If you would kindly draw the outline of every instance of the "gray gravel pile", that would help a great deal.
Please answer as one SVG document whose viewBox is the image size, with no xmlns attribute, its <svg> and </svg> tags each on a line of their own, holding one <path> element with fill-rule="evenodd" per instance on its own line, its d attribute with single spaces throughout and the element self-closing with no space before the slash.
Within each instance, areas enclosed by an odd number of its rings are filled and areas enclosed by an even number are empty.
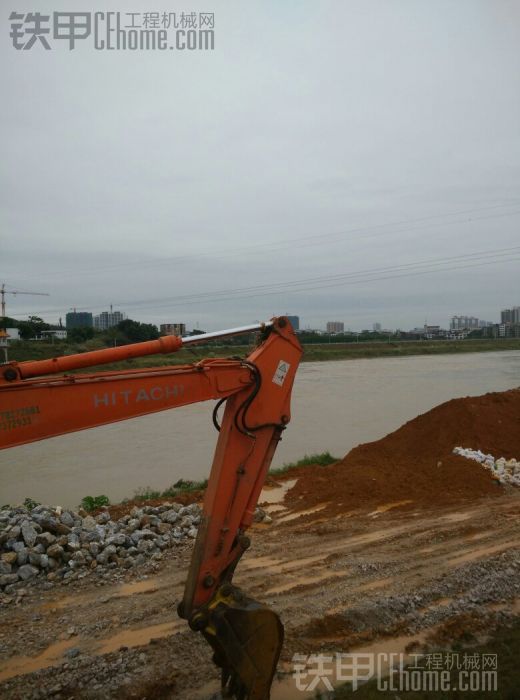
<svg viewBox="0 0 520 700">
<path fill-rule="evenodd" d="M 0 510 L 0 589 L 7 593 L 12 593 L 20 582 L 26 584 L 43 578 L 47 581 L 73 580 L 87 576 L 90 572 L 118 568 L 129 569 L 144 563 L 148 560 L 161 560 L 163 550 L 195 538 L 200 520 L 200 508 L 195 503 L 185 507 L 177 503 L 166 503 L 158 507 L 146 506 L 133 508 L 130 514 L 113 522 L 107 509 L 94 517 L 84 511 L 76 512 L 42 505 L 38 505 L 32 509 L 22 506 Z"/>
</svg>

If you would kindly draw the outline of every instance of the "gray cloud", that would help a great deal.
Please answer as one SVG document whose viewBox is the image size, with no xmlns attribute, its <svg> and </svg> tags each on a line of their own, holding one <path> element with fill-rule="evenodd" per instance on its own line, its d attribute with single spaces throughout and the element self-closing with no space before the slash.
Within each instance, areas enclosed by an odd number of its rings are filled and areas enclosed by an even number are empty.
<svg viewBox="0 0 520 700">
<path fill-rule="evenodd" d="M 407 328 L 428 321 L 445 323 L 452 313 L 469 313 L 493 320 L 502 306 L 518 303 L 515 262 L 290 293 L 182 305 L 174 301 L 181 296 L 339 274 L 519 245 L 520 179 L 520 16 L 518 3 L 505 0 L 415 1 L 338 0 L 320 3 L 228 2 L 209 7 L 192 1 L 177 10 L 215 11 L 216 47 L 215 52 L 100 52 L 85 44 L 75 49 L 15 51 L 10 45 L 8 11 L 3 11 L 0 51 L 3 66 L 1 128 L 6 137 L 1 178 L 0 280 L 18 288 L 49 292 L 52 296 L 9 298 L 9 314 L 44 313 L 53 321 L 73 306 L 99 311 L 114 303 L 138 320 L 158 322 L 178 320 L 208 328 L 233 325 L 284 312 L 300 313 L 304 325 L 317 326 L 334 317 L 357 329 L 375 322 Z M 127 0 L 122 3 L 84 3 L 80 9 L 146 13 L 149 4 Z M 29 8 L 43 12 L 65 8 L 34 0 Z"/>
</svg>

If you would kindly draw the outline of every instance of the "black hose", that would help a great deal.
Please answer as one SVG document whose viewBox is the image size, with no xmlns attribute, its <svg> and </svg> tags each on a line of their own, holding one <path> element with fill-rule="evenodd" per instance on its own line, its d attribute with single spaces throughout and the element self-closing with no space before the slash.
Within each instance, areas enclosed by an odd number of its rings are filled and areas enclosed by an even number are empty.
<svg viewBox="0 0 520 700">
<path fill-rule="evenodd" d="M 224 397 L 218 401 L 212 412 L 212 418 L 213 424 L 217 431 L 220 432 L 221 426 L 218 422 L 218 411 L 221 405 L 226 401 L 228 397 Z"/>
</svg>

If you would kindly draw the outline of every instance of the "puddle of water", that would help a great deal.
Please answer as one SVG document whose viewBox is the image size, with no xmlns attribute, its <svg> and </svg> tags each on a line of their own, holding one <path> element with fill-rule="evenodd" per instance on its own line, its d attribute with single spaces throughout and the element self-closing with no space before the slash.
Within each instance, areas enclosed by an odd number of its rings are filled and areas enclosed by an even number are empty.
<svg viewBox="0 0 520 700">
<path fill-rule="evenodd" d="M 386 587 L 386 586 L 391 584 L 396 579 L 393 577 L 386 578 L 366 583 L 352 589 L 352 593 L 364 592 Z M 342 613 L 353 606 L 353 602 L 343 602 L 325 611 L 327 615 L 334 615 Z"/>
<path fill-rule="evenodd" d="M 335 615 L 340 614 L 352 607 L 352 603 L 345 603 L 343 604 L 339 604 L 327 610 L 326 613 L 328 615 Z"/>
<path fill-rule="evenodd" d="M 322 561 L 325 557 L 321 555 L 292 560 L 289 562 L 282 562 L 277 565 L 266 567 L 266 573 L 273 574 L 280 574 L 285 573 L 294 569 L 307 567 L 309 565 Z"/>
<path fill-rule="evenodd" d="M 182 620 L 177 620 L 137 629 L 131 629 L 125 630 L 109 638 L 100 641 L 95 653 L 98 654 L 106 654 L 117 650 L 122 646 L 131 647 L 147 645 L 151 639 L 168 636 L 182 629 L 188 629 L 186 622 Z"/>
<path fill-rule="evenodd" d="M 437 606 L 446 606 L 452 603 L 454 599 L 451 597 L 444 597 L 437 600 L 433 603 Z"/>
<path fill-rule="evenodd" d="M 159 588 L 157 579 L 151 579 L 120 585 L 110 597 L 112 599 L 129 596 L 140 593 L 155 592 Z M 98 600 L 99 595 L 94 596 L 91 594 L 84 595 L 79 594 L 77 595 L 63 597 L 58 600 L 50 601 L 42 604 L 40 609 L 51 611 L 55 609 L 60 610 L 69 607 L 77 607 L 83 605 L 89 604 L 94 600 Z"/>
<path fill-rule="evenodd" d="M 218 697 L 220 695 L 221 685 L 219 681 L 215 680 L 211 680 L 206 683 L 202 686 L 197 689 L 193 689 L 192 694 L 193 700 L 208 700 L 208 698 Z"/>
<path fill-rule="evenodd" d="M 40 606 L 42 610 L 52 610 L 54 609 L 59 610 L 73 605 L 77 605 L 92 599 L 88 596 L 83 595 L 78 595 L 76 596 L 66 596 L 57 600 L 51 601 L 44 603 Z"/>
<path fill-rule="evenodd" d="M 487 605 L 488 609 L 495 611 L 505 610 L 511 613 L 516 614 L 520 611 L 520 598 L 518 598 L 506 603 L 492 603 Z"/>
<path fill-rule="evenodd" d="M 78 645 L 77 637 L 76 639 L 60 641 L 50 646 L 39 655 L 31 657 L 22 656 L 12 657 L 6 660 L 6 667 L 0 670 L 0 682 L 16 676 L 28 674 L 44 668 L 61 664 L 64 652 L 68 649 Z"/>
<path fill-rule="evenodd" d="M 440 607 L 444 607 L 449 605 L 455 600 L 451 597 L 443 597 L 445 598 L 440 598 L 423 607 L 420 608 L 422 612 L 427 612 L 436 609 Z"/>
<path fill-rule="evenodd" d="M 277 518 L 276 521 L 278 523 L 283 523 L 297 519 L 297 518 L 323 510 L 329 504 L 325 503 L 323 504 L 319 504 L 312 508 L 291 513 Z"/>
<path fill-rule="evenodd" d="M 253 559 L 247 559 L 241 560 L 239 570 L 238 568 L 237 575 L 241 572 L 263 568 L 276 566 L 282 564 L 282 560 L 278 559 L 268 556 L 263 556 L 261 557 L 257 557 Z"/>
<path fill-rule="evenodd" d="M 296 483 L 298 479 L 290 479 L 285 481 L 278 487 L 265 487 L 261 492 L 259 500 L 260 505 L 264 503 L 276 504 L 282 502 L 286 494 Z"/>
<path fill-rule="evenodd" d="M 336 571 L 330 571 L 326 572 L 322 575 L 311 577 L 302 577 L 294 581 L 283 584 L 279 586 L 276 586 L 265 591 L 265 595 L 284 593 L 300 586 L 304 586 L 313 585 L 332 578 L 344 577 L 348 571 L 346 570 L 340 572 Z"/>
<path fill-rule="evenodd" d="M 11 658 L 6 661 L 6 667 L 0 670 L 0 682 L 16 676 L 25 675 L 46 668 L 58 665 L 63 662 L 63 656 L 67 649 L 74 647 L 80 647 L 84 649 L 92 646 L 92 643 L 82 643 L 79 638 L 60 641 L 51 645 L 40 654 L 33 657 L 20 656 Z M 146 645 L 154 638 L 164 637 L 188 628 L 184 620 L 176 620 L 139 629 L 133 629 L 125 630 L 109 638 L 94 641 L 95 649 L 91 652 L 97 655 L 106 654 L 117 650 L 122 646 L 132 647 Z"/>
<path fill-rule="evenodd" d="M 261 568 L 263 573 L 270 576 L 287 573 L 297 569 L 302 569 L 318 562 L 323 562 L 327 554 L 293 560 L 288 562 L 267 557 L 263 557 L 258 560 L 251 561 L 250 565 L 240 568 L 235 575 L 235 579 L 239 585 L 249 585 L 243 580 L 249 578 L 248 573 L 253 572 Z"/>
<path fill-rule="evenodd" d="M 384 504 L 377 507 L 375 511 L 370 512 L 368 515 L 372 517 L 376 517 L 381 514 L 398 507 L 412 503 L 413 503 L 413 500 L 405 500 Z"/>
<path fill-rule="evenodd" d="M 468 512 L 464 513 L 454 513 L 442 516 L 441 520 L 444 520 L 450 522 L 460 522 L 468 519 L 472 517 L 473 512 Z"/>
<path fill-rule="evenodd" d="M 502 542 L 495 545 L 485 547 L 481 547 L 470 551 L 464 554 L 450 558 L 446 561 L 449 565 L 454 566 L 461 564 L 466 563 L 482 558 L 486 556 L 495 554 L 499 552 L 513 547 L 517 547 L 520 543 L 517 539 L 512 541 Z"/>
<path fill-rule="evenodd" d="M 119 586 L 115 592 L 115 597 L 122 597 L 131 596 L 135 594 L 153 592 L 157 591 L 159 587 L 157 579 L 152 579 L 148 580 L 144 580 L 136 582 L 132 582 Z"/>
<path fill-rule="evenodd" d="M 268 514 L 287 511 L 286 507 L 280 504 L 271 504 L 273 505 L 268 505 L 264 507 L 264 509 Z"/>
<path fill-rule="evenodd" d="M 390 654 L 403 654 L 403 660 L 405 664 L 412 659 L 411 654 L 407 654 L 405 650 L 411 642 L 423 643 L 427 633 L 432 630 L 426 630 L 416 635 L 397 637 L 372 643 L 369 645 L 349 650 L 349 653 L 370 654 L 385 654 L 386 658 L 398 663 L 399 656 L 390 657 Z M 325 693 L 326 689 L 322 681 L 313 691 L 301 691 L 297 689 L 295 679 L 291 676 L 280 679 L 275 679 L 271 691 L 271 700 L 287 700 L 315 698 L 318 690 Z M 332 672 L 326 676 L 332 685 L 336 687 L 345 681 L 337 679 L 337 667 L 334 662 L 325 667 Z M 385 663 L 385 657 L 380 657 L 377 670 L 379 675 L 383 677 L 389 674 L 389 662 Z M 311 663 L 310 669 L 315 671 L 316 667 Z M 343 671 L 340 666 L 340 672 Z"/>
<path fill-rule="evenodd" d="M 389 577 L 387 578 L 381 579 L 369 582 L 361 585 L 352 590 L 356 592 L 368 591 L 375 590 L 385 587 L 394 581 L 394 577 Z"/>
<path fill-rule="evenodd" d="M 413 642 L 423 644 L 427 636 L 433 629 L 429 628 L 414 635 L 407 635 L 376 641 L 365 646 L 354 649 L 352 653 L 373 654 L 385 654 L 389 656 L 391 654 L 404 654 L 405 664 L 410 655 L 404 650 Z M 381 669 L 384 673 L 388 672 L 388 665 L 381 664 Z"/>
<path fill-rule="evenodd" d="M 478 533 L 467 535 L 464 536 L 464 539 L 468 541 L 474 541 L 486 538 L 490 534 L 487 532 L 481 532 L 483 533 Z"/>
</svg>

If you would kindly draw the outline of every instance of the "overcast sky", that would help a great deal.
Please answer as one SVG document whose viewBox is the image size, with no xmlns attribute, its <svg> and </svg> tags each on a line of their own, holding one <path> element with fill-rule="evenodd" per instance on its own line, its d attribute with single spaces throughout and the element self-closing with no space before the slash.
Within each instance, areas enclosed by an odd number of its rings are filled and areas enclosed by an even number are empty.
<svg viewBox="0 0 520 700">
<path fill-rule="evenodd" d="M 519 274 L 520 244 L 520 0 L 358 0 L 173 2 L 168 5 L 135 0 L 79 4 L 76 10 L 134 12 L 215 12 L 215 51 L 97 51 L 90 40 L 79 41 L 75 50 L 51 38 L 51 49 L 14 50 L 10 37 L 9 10 L 48 12 L 70 10 L 70 3 L 31 2 L 2 4 L 0 125 L 4 139 L 1 172 L 0 280 L 12 289 L 47 292 L 50 297 L 6 296 L 8 314 L 20 318 L 33 313 L 55 322 L 72 307 L 98 313 L 113 304 L 132 318 L 153 323 L 178 322 L 209 330 L 243 324 L 286 312 L 300 315 L 302 327 L 323 327 L 327 320 L 339 320 L 352 329 L 371 327 L 374 321 L 389 327 L 410 328 L 428 322 L 446 325 L 453 314 L 469 314 L 496 321 L 501 308 L 520 304 Z"/>
</svg>

